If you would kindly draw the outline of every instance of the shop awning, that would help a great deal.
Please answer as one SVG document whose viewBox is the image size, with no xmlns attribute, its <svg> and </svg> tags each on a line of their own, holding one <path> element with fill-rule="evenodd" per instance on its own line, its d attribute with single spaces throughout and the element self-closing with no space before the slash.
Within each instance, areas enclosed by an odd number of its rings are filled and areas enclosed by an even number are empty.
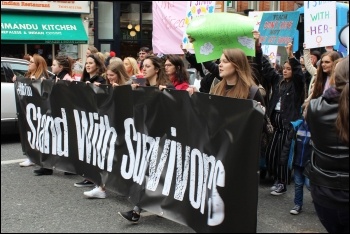
<svg viewBox="0 0 350 234">
<path fill-rule="evenodd" d="M 4 44 L 88 44 L 88 39 L 82 20 L 79 15 L 42 14 L 37 12 L 28 13 L 20 12 L 22 13 L 7 12 L 1 11 L 1 43 Z"/>
</svg>

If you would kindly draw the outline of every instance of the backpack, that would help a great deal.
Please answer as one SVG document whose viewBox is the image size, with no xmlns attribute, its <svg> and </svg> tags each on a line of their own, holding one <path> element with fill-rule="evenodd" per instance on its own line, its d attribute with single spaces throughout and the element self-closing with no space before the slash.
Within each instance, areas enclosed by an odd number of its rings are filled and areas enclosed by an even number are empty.
<svg viewBox="0 0 350 234">
<path fill-rule="evenodd" d="M 301 167 L 305 167 L 307 161 L 310 160 L 312 151 L 311 140 L 311 134 L 309 130 L 309 128 L 305 119 L 300 119 L 298 120 L 290 122 L 293 127 L 293 138 L 292 138 L 290 150 L 288 160 L 288 169 L 292 169 L 293 165 L 295 165 Z"/>
</svg>

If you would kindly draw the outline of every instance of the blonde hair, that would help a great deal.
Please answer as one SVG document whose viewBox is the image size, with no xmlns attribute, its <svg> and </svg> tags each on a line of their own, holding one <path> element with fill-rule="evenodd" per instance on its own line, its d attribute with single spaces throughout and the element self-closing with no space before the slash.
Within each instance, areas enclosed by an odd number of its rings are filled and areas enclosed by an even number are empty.
<svg viewBox="0 0 350 234">
<path fill-rule="evenodd" d="M 92 53 L 90 54 L 94 54 L 98 52 L 98 49 L 97 48 L 93 46 L 89 46 L 87 50 L 88 50 Z"/>
<path fill-rule="evenodd" d="M 95 54 L 99 57 L 103 64 L 104 62 L 105 64 L 105 57 L 103 53 L 101 52 L 96 52 Z"/>
<path fill-rule="evenodd" d="M 106 52 L 105 51 L 104 56 L 106 60 L 109 56 L 110 58 L 110 52 Z"/>
<path fill-rule="evenodd" d="M 110 64 L 117 61 L 120 62 L 124 62 L 118 57 L 111 57 L 109 61 L 109 65 Z"/>
<path fill-rule="evenodd" d="M 132 72 L 131 76 L 133 75 L 137 75 L 141 73 L 139 67 L 135 58 L 131 57 L 128 57 L 124 58 L 124 60 L 128 60 L 130 63 L 132 68 Z"/>
</svg>

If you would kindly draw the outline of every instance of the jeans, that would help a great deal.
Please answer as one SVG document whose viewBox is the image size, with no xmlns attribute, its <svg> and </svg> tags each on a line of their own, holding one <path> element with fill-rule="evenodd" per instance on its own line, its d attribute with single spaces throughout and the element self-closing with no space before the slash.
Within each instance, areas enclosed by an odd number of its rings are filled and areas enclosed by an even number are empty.
<svg viewBox="0 0 350 234">
<path fill-rule="evenodd" d="M 310 190 L 310 186 L 309 179 L 303 175 L 304 167 L 294 166 L 294 173 L 295 191 L 294 204 L 302 207 L 303 205 L 303 191 L 304 183 L 309 191 Z"/>
<path fill-rule="evenodd" d="M 343 210 L 326 208 L 314 202 L 314 206 L 316 210 L 318 217 L 322 224 L 329 233 L 349 233 L 349 210 Z"/>
</svg>

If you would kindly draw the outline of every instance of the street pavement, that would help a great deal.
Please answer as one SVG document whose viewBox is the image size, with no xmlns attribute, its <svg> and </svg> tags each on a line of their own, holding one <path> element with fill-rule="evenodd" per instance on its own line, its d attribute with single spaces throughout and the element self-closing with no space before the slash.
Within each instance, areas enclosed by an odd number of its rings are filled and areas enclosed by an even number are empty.
<svg viewBox="0 0 350 234">
<path fill-rule="evenodd" d="M 83 197 L 83 192 L 91 188 L 77 188 L 72 185 L 83 178 L 77 175 L 65 175 L 60 171 L 55 170 L 52 176 L 34 176 L 33 171 L 36 167 L 19 168 L 18 163 L 24 160 L 18 138 L 2 137 L 1 146 L 1 233 L 45 233 L 49 232 L 56 233 L 77 233 L 81 232 L 90 233 L 169 233 L 193 233 L 194 231 L 188 227 L 147 212 L 143 213 L 138 224 L 131 224 L 118 215 L 117 211 L 128 211 L 133 207 L 124 196 L 107 191 L 107 199 L 88 199 Z M 286 194 L 279 196 L 270 196 L 271 179 L 261 180 L 259 187 L 259 198 L 257 218 L 257 233 L 287 233 L 314 232 L 325 233 L 326 231 L 318 219 L 313 206 L 310 194 L 305 188 L 303 213 L 296 215 L 289 214 L 289 210 L 293 207 L 294 189 L 294 184 L 290 185 Z"/>
</svg>

